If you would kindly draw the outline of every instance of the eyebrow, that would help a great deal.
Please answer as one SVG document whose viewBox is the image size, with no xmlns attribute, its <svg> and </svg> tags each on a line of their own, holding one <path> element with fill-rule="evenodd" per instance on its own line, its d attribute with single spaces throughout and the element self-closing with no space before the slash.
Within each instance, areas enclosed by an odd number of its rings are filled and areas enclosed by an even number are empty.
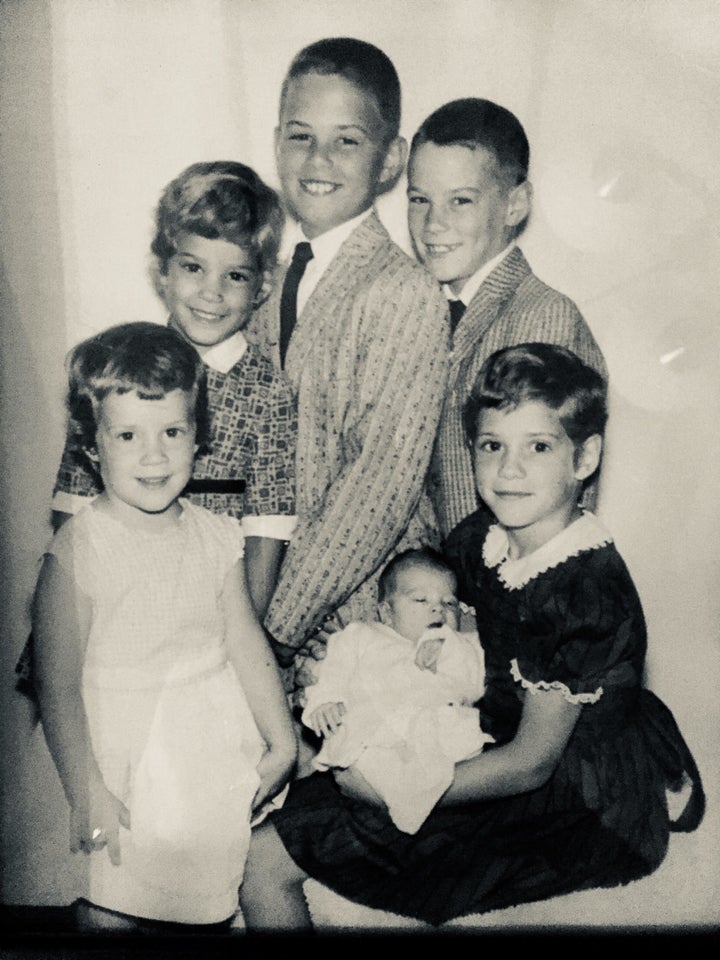
<svg viewBox="0 0 720 960">
<path fill-rule="evenodd" d="M 555 439 L 562 439 L 562 434 L 551 432 L 553 431 L 538 431 L 524 434 L 525 437 L 530 438 L 547 437 Z M 490 431 L 479 431 L 477 435 L 478 438 L 483 437 L 488 437 L 497 438 L 501 436 L 499 433 Z"/>
<path fill-rule="evenodd" d="M 359 124 L 336 124 L 336 129 L 341 131 L 356 130 L 369 137 L 370 133 L 366 128 Z M 304 128 L 311 128 L 312 124 L 303 121 L 290 119 L 282 122 L 284 126 L 296 126 Z"/>
<path fill-rule="evenodd" d="M 176 252 L 176 256 L 184 256 L 203 264 L 207 263 L 207 259 L 189 251 L 179 250 Z M 244 263 L 237 262 L 226 267 L 225 270 L 240 270 L 251 271 L 256 269 L 252 263 L 242 264 Z"/>
</svg>

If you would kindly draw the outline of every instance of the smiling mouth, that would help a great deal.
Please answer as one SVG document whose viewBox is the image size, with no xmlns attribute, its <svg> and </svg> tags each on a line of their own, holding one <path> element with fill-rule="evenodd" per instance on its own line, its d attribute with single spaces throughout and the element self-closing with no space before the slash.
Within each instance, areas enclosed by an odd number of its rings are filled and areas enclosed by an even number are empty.
<svg viewBox="0 0 720 960">
<path fill-rule="evenodd" d="M 517 491 L 499 491 L 494 491 L 495 496 L 502 498 L 517 499 L 525 498 L 533 495 L 527 492 Z"/>
<path fill-rule="evenodd" d="M 191 312 L 195 318 L 203 322 L 212 323 L 216 323 L 223 320 L 225 318 L 225 314 L 217 314 L 200 310 L 196 308 L 191 308 Z"/>
<path fill-rule="evenodd" d="M 424 245 L 427 255 L 431 257 L 441 257 L 453 252 L 458 249 L 461 245 L 460 243 L 452 244 L 447 244 L 425 243 Z"/>
<path fill-rule="evenodd" d="M 334 192 L 340 188 L 340 184 L 328 181 L 312 180 L 300 180 L 300 185 L 303 191 L 315 197 L 325 196 Z"/>
<path fill-rule="evenodd" d="M 152 488 L 158 488 L 164 486 L 170 479 L 170 475 L 166 475 L 161 477 L 149 477 L 145 478 L 141 477 L 136 478 L 141 485 Z"/>
</svg>

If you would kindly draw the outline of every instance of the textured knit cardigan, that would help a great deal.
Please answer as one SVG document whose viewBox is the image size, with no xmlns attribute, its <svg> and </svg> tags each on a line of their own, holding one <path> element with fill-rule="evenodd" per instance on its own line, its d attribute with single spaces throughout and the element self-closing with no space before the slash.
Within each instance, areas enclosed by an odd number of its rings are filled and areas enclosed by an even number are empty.
<svg viewBox="0 0 720 960">
<path fill-rule="evenodd" d="M 373 211 L 354 229 L 328 266 L 299 316 L 286 354 L 285 371 L 298 400 L 298 438 L 296 465 L 297 528 L 288 547 L 265 622 L 271 636 L 284 645 L 300 647 L 329 614 L 336 612 L 339 626 L 352 620 L 376 618 L 376 577 L 390 555 L 410 546 L 438 542 L 437 522 L 423 487 L 441 411 L 447 380 L 448 330 L 447 303 L 434 279 L 393 242 Z M 271 297 L 257 312 L 250 331 L 261 349 L 279 366 L 279 306 L 284 270 L 280 269 Z"/>
</svg>

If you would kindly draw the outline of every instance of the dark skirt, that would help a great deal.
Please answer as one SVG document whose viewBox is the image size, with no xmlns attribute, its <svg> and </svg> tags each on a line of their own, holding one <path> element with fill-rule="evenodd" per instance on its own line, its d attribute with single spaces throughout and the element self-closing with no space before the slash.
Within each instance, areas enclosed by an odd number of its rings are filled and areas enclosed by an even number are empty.
<svg viewBox="0 0 720 960">
<path fill-rule="evenodd" d="M 613 766 L 613 778 L 589 777 L 581 755 L 581 741 L 569 746 L 556 772 L 544 786 L 525 793 L 467 805 L 436 808 L 415 835 L 398 831 L 386 811 L 343 796 L 330 773 L 317 773 L 293 783 L 283 807 L 270 817 L 291 857 L 305 873 L 352 901 L 438 925 L 451 919 L 592 888 L 617 886 L 653 873 L 665 857 L 670 830 L 693 830 L 703 815 L 704 797 L 697 771 L 668 709 L 648 691 L 642 691 L 645 720 L 632 738 L 616 745 L 624 755 L 622 766 Z M 674 824 L 669 821 L 665 791 L 685 771 L 695 786 L 683 816 Z"/>
</svg>

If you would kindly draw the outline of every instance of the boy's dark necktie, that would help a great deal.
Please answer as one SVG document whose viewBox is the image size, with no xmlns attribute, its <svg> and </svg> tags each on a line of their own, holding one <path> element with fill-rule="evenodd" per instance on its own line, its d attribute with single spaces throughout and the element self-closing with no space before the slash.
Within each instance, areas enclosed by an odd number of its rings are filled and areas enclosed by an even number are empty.
<svg viewBox="0 0 720 960">
<path fill-rule="evenodd" d="M 296 245 L 291 262 L 288 268 L 284 281 L 280 304 L 280 339 L 279 344 L 281 365 L 284 369 L 285 356 L 296 321 L 297 297 L 298 287 L 308 262 L 314 257 L 310 243 L 303 241 Z"/>
<path fill-rule="evenodd" d="M 451 331 L 454 332 L 465 311 L 466 307 L 462 300 L 456 299 L 452 299 L 448 301 L 449 305 L 451 324 Z"/>
</svg>

